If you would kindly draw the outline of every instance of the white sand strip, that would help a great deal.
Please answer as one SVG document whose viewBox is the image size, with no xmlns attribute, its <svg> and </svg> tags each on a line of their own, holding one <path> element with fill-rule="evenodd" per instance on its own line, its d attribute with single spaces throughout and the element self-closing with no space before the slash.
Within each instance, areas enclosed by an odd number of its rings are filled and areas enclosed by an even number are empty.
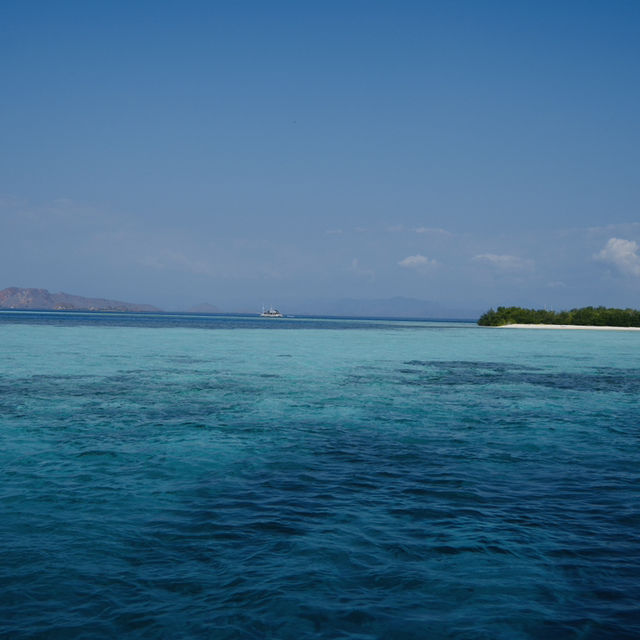
<svg viewBox="0 0 640 640">
<path fill-rule="evenodd" d="M 617 331 L 640 331 L 640 327 L 625 327 L 605 326 L 573 325 L 538 324 L 509 324 L 497 328 L 516 328 L 539 329 L 560 329 L 583 330 L 594 330 Z"/>
</svg>

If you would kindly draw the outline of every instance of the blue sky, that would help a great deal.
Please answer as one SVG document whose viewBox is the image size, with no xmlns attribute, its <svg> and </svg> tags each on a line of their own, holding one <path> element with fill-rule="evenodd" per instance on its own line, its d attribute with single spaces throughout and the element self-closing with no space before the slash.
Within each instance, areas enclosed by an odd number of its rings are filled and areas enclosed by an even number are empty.
<svg viewBox="0 0 640 640">
<path fill-rule="evenodd" d="M 5 2 L 0 7 L 0 286 L 33 286 L 180 308 L 207 301 L 226 309 L 251 309 L 269 301 L 294 309 L 305 300 L 407 296 L 481 310 L 497 304 L 563 307 L 592 304 L 640 307 L 640 2 L 227 2 Z"/>
</svg>

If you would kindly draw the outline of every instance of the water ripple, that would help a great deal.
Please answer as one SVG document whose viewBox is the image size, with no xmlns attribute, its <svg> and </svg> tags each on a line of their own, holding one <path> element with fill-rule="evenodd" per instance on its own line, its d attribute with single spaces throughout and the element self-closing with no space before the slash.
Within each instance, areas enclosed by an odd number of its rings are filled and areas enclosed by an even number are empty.
<svg viewBox="0 0 640 640">
<path fill-rule="evenodd" d="M 458 331 L 444 349 L 437 334 L 348 331 L 349 338 L 306 331 L 295 340 L 235 331 L 204 345 L 200 333 L 155 329 L 151 338 L 138 328 L 20 327 L 20 331 L 53 331 L 38 342 L 36 333 L 10 335 L 32 367 L 0 369 L 0 506 L 0 636 L 13 638 L 128 637 L 297 638 L 640 638 L 640 475 L 638 409 L 640 369 L 611 348 L 625 337 L 604 335 L 597 354 L 555 343 L 554 350 L 539 336 L 507 333 L 519 357 L 496 358 L 501 346 Z M 53 348 L 58 354 L 54 371 L 46 370 Z M 461 339 L 474 357 L 455 352 Z M 65 350 L 61 330 L 72 330 Z"/>
</svg>

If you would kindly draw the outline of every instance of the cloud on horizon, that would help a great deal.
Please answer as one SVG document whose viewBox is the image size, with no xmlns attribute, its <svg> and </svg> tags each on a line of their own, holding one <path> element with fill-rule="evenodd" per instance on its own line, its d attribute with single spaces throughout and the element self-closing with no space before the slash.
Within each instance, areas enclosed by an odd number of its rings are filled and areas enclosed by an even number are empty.
<svg viewBox="0 0 640 640">
<path fill-rule="evenodd" d="M 517 256 L 506 254 L 498 254 L 487 253 L 475 255 L 473 259 L 474 261 L 483 262 L 503 271 L 515 271 L 528 270 L 533 267 L 533 261 L 528 259 L 524 259 Z"/>
<path fill-rule="evenodd" d="M 133 212 L 62 197 L 39 203 L 11 196 L 0 197 L 0 256 L 4 285 L 37 286 L 111 298 L 139 300 L 165 308 L 176 308 L 206 300 L 226 308 L 239 307 L 267 295 L 277 298 L 285 290 L 292 300 L 313 293 L 313 297 L 421 297 L 428 279 L 444 304 L 474 303 L 479 308 L 507 300 L 525 304 L 634 306 L 640 274 L 640 223 L 519 232 L 450 232 L 437 227 L 420 226 L 415 219 L 403 227 L 404 231 L 392 233 L 380 222 L 368 227 L 343 226 L 338 222 L 322 225 L 316 233 L 308 233 L 308 228 L 292 229 L 290 233 L 240 233 L 211 224 L 208 232 L 172 221 L 151 225 Z"/>
<path fill-rule="evenodd" d="M 398 262 L 398 265 L 405 268 L 416 269 L 422 269 L 437 266 L 437 260 L 429 258 L 420 254 L 408 256 Z"/>
<path fill-rule="evenodd" d="M 414 229 L 414 232 L 420 234 L 424 234 L 444 236 L 452 236 L 453 234 L 445 229 L 441 228 L 429 227 L 421 226 Z"/>
<path fill-rule="evenodd" d="M 619 271 L 627 275 L 636 276 L 640 276 L 640 255 L 638 255 L 638 243 L 633 241 L 620 238 L 612 237 L 607 242 L 602 250 L 598 253 L 594 255 L 594 259 L 614 265 Z"/>
<path fill-rule="evenodd" d="M 359 258 L 353 258 L 349 270 L 355 274 L 359 277 L 363 277 L 373 281 L 375 277 L 375 271 L 371 269 L 363 268 L 360 264 Z"/>
</svg>

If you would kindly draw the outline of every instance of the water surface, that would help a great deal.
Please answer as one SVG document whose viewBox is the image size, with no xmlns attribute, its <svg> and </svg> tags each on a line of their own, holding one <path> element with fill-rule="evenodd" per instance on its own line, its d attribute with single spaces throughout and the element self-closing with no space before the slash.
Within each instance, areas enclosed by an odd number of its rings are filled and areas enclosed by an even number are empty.
<svg viewBox="0 0 640 640">
<path fill-rule="evenodd" d="M 630 332 L 499 330 L 466 324 L 375 320 L 221 318 L 149 314 L 92 314 L 0 312 L 0 636 L 14 638 L 208 637 L 213 638 L 635 638 L 640 636 L 640 410 L 640 335 Z"/>
</svg>

